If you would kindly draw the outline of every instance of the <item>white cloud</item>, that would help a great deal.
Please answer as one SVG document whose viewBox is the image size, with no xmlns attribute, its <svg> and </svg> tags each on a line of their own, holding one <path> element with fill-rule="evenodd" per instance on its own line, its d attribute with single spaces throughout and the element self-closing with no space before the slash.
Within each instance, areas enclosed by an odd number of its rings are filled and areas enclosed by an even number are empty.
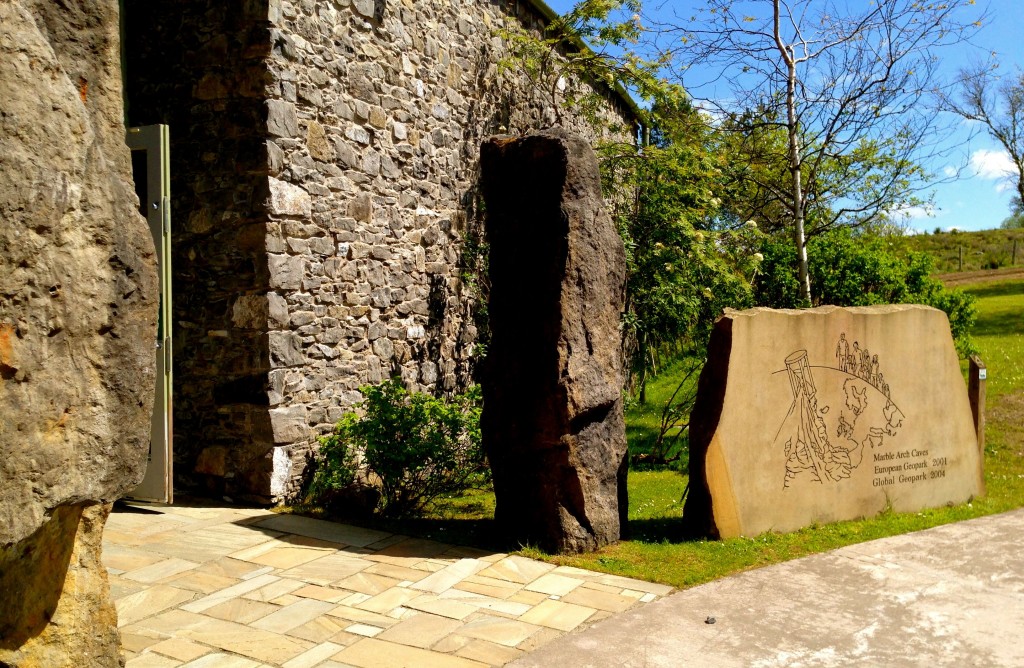
<svg viewBox="0 0 1024 668">
<path fill-rule="evenodd" d="M 894 220 L 898 221 L 897 224 L 904 228 L 904 233 L 909 235 L 927 233 L 931 231 L 938 220 L 946 217 L 948 212 L 929 202 L 922 205 L 904 207 L 893 212 Z"/>
<path fill-rule="evenodd" d="M 937 212 L 936 208 L 931 205 L 925 205 L 921 206 L 913 206 L 905 207 L 895 211 L 896 216 L 900 216 L 906 220 L 914 220 L 918 219 L 931 218 L 936 216 Z"/>
<path fill-rule="evenodd" d="M 970 119 L 960 118 L 959 123 L 962 127 L 972 130 L 978 128 L 984 129 L 981 122 L 976 120 Z"/>
<path fill-rule="evenodd" d="M 947 166 L 942 169 L 944 175 L 949 178 L 957 177 L 958 172 L 953 166 Z"/>
<path fill-rule="evenodd" d="M 720 101 L 707 99 L 693 98 L 691 102 L 696 111 L 707 121 L 712 123 L 725 121 L 728 117 L 725 106 Z"/>
<path fill-rule="evenodd" d="M 998 185 L 1001 192 L 1010 186 L 1004 182 L 1005 180 L 1018 174 L 1018 170 L 1007 152 L 994 150 L 981 149 L 972 153 L 970 159 L 970 165 L 975 175 L 985 179 L 1004 181 Z"/>
</svg>

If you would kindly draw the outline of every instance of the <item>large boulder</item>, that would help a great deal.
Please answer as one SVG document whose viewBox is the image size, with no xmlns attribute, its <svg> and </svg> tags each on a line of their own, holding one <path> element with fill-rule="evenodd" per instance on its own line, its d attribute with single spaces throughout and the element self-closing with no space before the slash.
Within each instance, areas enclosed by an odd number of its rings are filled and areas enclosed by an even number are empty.
<svg viewBox="0 0 1024 668">
<path fill-rule="evenodd" d="M 758 309 L 728 313 L 715 325 L 710 344 L 708 362 L 701 376 L 690 428 L 690 488 L 684 512 L 687 525 L 696 533 L 717 537 L 752 536 L 768 531 L 789 531 L 813 524 L 872 516 L 887 508 L 905 512 L 962 502 L 984 493 L 982 463 L 966 388 L 944 312 L 917 304 L 851 308 L 825 307 L 805 311 Z"/>
<path fill-rule="evenodd" d="M 551 130 L 518 138 L 497 137 L 484 142 L 481 150 L 482 184 L 486 205 L 486 238 L 489 246 L 490 316 L 491 339 L 484 371 L 483 441 L 493 472 L 496 501 L 496 519 L 510 538 L 558 552 L 590 551 L 620 538 L 626 515 L 626 447 L 622 400 L 623 376 L 619 322 L 624 303 L 625 259 L 624 246 L 602 202 L 597 158 L 584 140 Z"/>
<path fill-rule="evenodd" d="M 0 483 L 0 665 L 109 666 L 119 663 L 115 618 L 99 556 L 103 524 L 111 502 L 136 485 L 144 473 L 154 386 L 154 345 L 158 296 L 153 242 L 145 221 L 137 212 L 123 122 L 117 0 L 83 0 L 74 3 L 10 0 L 0 5 L 0 247 Z"/>
</svg>

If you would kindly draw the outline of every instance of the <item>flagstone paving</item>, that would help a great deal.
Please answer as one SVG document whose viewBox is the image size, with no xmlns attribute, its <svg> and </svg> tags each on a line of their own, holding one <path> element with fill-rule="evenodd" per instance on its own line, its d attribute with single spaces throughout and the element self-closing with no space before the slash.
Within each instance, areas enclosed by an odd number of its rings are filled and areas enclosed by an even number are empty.
<svg viewBox="0 0 1024 668">
<path fill-rule="evenodd" d="M 323 668 L 356 667 L 475 668 L 504 665 L 552 640 L 669 594 L 671 587 L 506 555 L 259 509 L 183 505 L 159 506 L 119 505 L 110 516 L 104 536 L 104 561 L 107 566 L 128 668 L 186 666 L 190 668 Z"/>
</svg>

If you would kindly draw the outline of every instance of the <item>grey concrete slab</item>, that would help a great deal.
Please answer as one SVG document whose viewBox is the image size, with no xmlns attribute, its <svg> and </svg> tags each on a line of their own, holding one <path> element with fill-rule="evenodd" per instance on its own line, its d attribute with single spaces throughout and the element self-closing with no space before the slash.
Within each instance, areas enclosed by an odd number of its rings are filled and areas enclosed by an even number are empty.
<svg viewBox="0 0 1024 668">
<path fill-rule="evenodd" d="M 736 667 L 875 666 L 1024 666 L 1024 509 L 1012 512 L 865 543 L 737 575 L 677 593 L 639 609 L 603 621 L 580 633 L 565 636 L 508 665 L 520 668 L 548 666 L 653 668 L 664 666 Z"/>
</svg>

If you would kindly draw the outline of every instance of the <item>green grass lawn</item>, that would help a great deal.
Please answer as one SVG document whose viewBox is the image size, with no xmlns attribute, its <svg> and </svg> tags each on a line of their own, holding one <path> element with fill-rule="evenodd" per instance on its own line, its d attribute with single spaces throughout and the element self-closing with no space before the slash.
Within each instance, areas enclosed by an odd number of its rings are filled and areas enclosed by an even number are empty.
<svg viewBox="0 0 1024 668">
<path fill-rule="evenodd" d="M 660 374 L 648 381 L 646 402 L 630 401 L 625 412 L 627 438 L 633 460 L 631 470 L 645 470 L 649 466 L 643 462 L 658 450 L 657 441 L 662 425 L 664 407 L 675 393 L 677 399 L 696 386 L 699 369 L 692 373 L 693 361 L 688 359 L 676 359 L 665 366 Z M 681 428 L 677 420 L 669 420 L 664 440 L 664 457 L 672 460 L 669 466 L 674 470 L 685 471 L 688 466 L 686 430 Z"/>
<path fill-rule="evenodd" d="M 978 505 L 994 512 L 1024 506 L 1024 394 L 1024 281 L 1005 281 L 968 287 L 964 290 L 978 297 L 979 312 L 974 333 L 981 357 L 987 368 L 986 390 L 987 394 L 985 459 L 987 495 Z"/>
<path fill-rule="evenodd" d="M 988 370 L 987 393 L 990 402 L 1008 393 L 1024 391 L 1024 281 L 1004 281 L 968 286 L 962 289 L 978 298 L 979 311 L 973 335 L 981 351 L 981 356 Z"/>
<path fill-rule="evenodd" d="M 528 547 L 520 550 L 521 554 L 558 563 L 660 582 L 679 587 L 693 586 L 734 573 L 872 539 L 909 532 L 1024 506 L 1024 293 L 1024 281 L 1008 281 L 965 288 L 978 297 L 979 317 L 973 334 L 988 369 L 985 468 L 987 495 L 969 503 L 912 513 L 885 512 L 870 518 L 806 528 L 792 533 L 715 541 L 682 539 L 682 499 L 687 482 L 677 462 L 671 470 L 632 470 L 629 476 L 630 538 L 595 553 L 577 556 L 550 556 Z M 507 548 L 495 531 L 493 520 L 494 498 L 491 492 L 478 490 L 456 498 L 441 500 L 426 519 L 374 524 L 380 528 L 497 549 Z M 627 432 L 633 452 L 647 452 L 660 424 L 661 407 L 678 385 L 684 366 L 669 367 L 648 386 L 648 404 L 632 406 L 627 411 Z"/>
</svg>

